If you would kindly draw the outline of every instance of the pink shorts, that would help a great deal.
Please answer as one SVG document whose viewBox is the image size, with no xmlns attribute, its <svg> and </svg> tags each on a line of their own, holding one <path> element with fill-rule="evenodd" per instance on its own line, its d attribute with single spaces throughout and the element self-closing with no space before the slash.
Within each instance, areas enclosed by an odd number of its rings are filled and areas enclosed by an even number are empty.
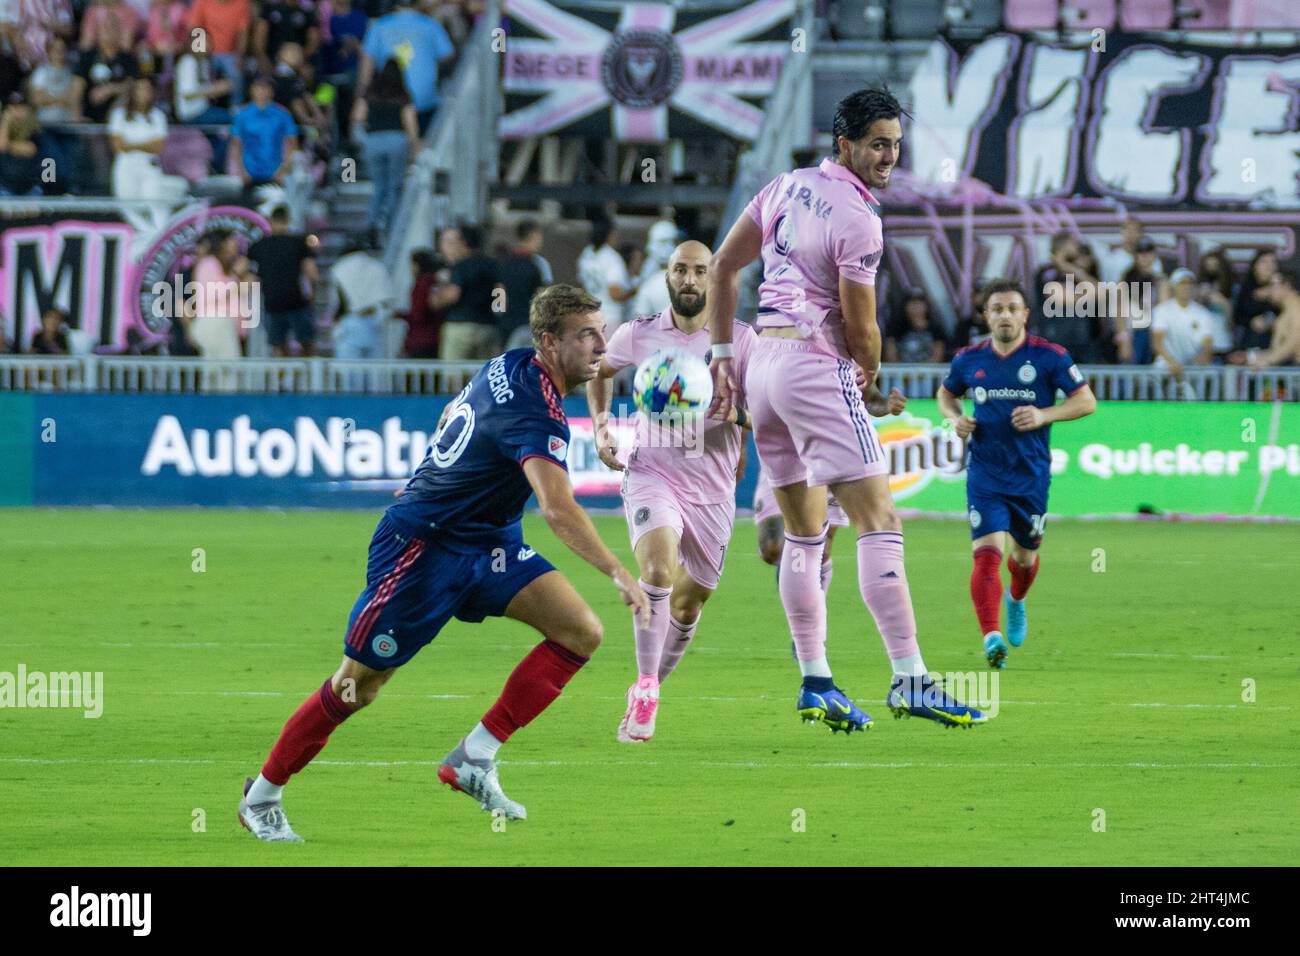
<svg viewBox="0 0 1300 956">
<path fill-rule="evenodd" d="M 672 527 L 679 535 L 679 560 L 688 575 L 702 587 L 713 591 L 718 586 L 734 522 L 735 506 L 732 500 L 711 504 L 699 504 L 681 500 L 659 481 L 648 477 L 639 477 L 629 471 L 625 476 L 622 487 L 623 501 L 633 550 L 644 534 L 660 527 Z"/>
<path fill-rule="evenodd" d="M 745 375 L 744 386 L 758 450 L 773 486 L 782 487 L 804 481 L 813 486 L 856 480 L 888 473 L 888 463 L 855 381 L 852 363 L 825 353 L 806 340 L 759 336 L 752 348 Z"/>
<path fill-rule="evenodd" d="M 766 467 L 761 466 L 755 490 L 753 502 L 754 518 L 756 524 L 772 518 L 781 517 L 781 512 L 771 489 Z M 847 527 L 850 523 L 846 514 L 835 498 L 828 490 L 827 522 L 833 526 Z"/>
</svg>

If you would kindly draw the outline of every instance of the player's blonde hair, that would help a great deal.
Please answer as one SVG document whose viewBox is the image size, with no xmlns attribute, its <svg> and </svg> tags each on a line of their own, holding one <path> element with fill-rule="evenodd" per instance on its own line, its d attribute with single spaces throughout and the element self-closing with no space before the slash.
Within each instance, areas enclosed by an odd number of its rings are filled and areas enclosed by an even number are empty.
<svg viewBox="0 0 1300 956">
<path fill-rule="evenodd" d="M 585 315 L 601 309 L 601 302 L 581 288 L 571 285 L 558 283 L 544 288 L 536 293 L 530 303 L 529 323 L 534 343 L 540 344 L 543 333 L 549 332 L 556 337 L 560 334 L 564 319 L 572 314 Z"/>
</svg>

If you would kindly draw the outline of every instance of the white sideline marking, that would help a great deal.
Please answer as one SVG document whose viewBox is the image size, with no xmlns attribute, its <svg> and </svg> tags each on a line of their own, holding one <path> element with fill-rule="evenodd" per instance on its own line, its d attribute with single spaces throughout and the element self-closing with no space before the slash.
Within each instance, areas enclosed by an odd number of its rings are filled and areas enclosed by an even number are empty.
<svg viewBox="0 0 1300 956">
<path fill-rule="evenodd" d="M 804 764 L 754 761 L 734 762 L 671 760 L 663 763 L 670 764 L 741 769 L 843 768 L 854 769 L 964 769 L 1033 770 L 1070 769 L 1138 769 L 1173 770 L 1196 769 L 1300 769 L 1300 764 L 1206 762 L 1202 763 L 1162 763 L 1140 762 L 1112 763 L 997 763 L 977 762 L 814 762 Z M 0 757 L 0 763 L 47 765 L 215 765 L 246 766 L 247 760 L 167 759 L 145 758 L 136 759 Z M 661 761 L 608 760 L 596 761 L 526 760 L 498 760 L 500 766 L 555 767 L 658 766 Z M 311 765 L 346 767 L 390 767 L 394 766 L 437 767 L 441 760 L 339 760 L 317 759 Z"/>
</svg>

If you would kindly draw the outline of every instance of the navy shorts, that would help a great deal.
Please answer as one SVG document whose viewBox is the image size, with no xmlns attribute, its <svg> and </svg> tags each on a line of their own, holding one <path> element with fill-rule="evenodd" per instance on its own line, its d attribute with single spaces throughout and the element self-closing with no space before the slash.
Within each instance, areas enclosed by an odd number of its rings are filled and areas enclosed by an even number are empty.
<svg viewBox="0 0 1300 956">
<path fill-rule="evenodd" d="M 474 624 L 490 616 L 502 616 L 513 597 L 536 578 L 554 569 L 553 565 L 521 542 L 513 545 L 485 545 L 482 551 L 466 552 L 435 541 L 426 541 L 403 532 L 385 515 L 378 524 L 370 545 L 365 587 L 351 611 L 344 649 L 345 656 L 378 670 L 401 666 L 432 641 L 451 617 Z"/>
<path fill-rule="evenodd" d="M 967 491 L 968 513 L 972 539 L 1000 531 L 1009 532 L 1014 540 L 1023 548 L 1036 550 L 1040 545 L 1047 513 L 1048 488 L 1044 486 L 1030 494 L 1014 495 L 972 489 L 968 482 Z"/>
<path fill-rule="evenodd" d="M 272 346 L 285 347 L 291 332 L 294 339 L 301 345 L 308 345 L 314 343 L 316 333 L 314 312 L 310 306 L 304 306 L 300 308 L 284 311 L 266 311 L 268 343 Z"/>
</svg>

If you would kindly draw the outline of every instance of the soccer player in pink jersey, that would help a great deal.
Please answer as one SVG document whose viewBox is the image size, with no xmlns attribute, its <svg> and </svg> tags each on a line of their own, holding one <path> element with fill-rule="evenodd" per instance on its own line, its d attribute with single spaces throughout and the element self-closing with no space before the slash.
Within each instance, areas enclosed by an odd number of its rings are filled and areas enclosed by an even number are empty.
<svg viewBox="0 0 1300 956">
<path fill-rule="evenodd" d="M 930 678 L 921 654 L 903 558 L 903 533 L 888 486 L 888 462 L 865 408 L 852 364 L 856 362 L 870 387 L 879 371 L 881 338 L 876 318 L 875 274 L 883 252 L 883 227 L 873 189 L 885 188 L 899 156 L 904 110 L 889 91 L 863 88 L 839 101 L 833 123 L 833 155 L 816 166 L 778 175 L 753 198 L 710 263 L 708 292 L 715 394 L 710 414 L 724 420 L 740 397 L 732 333 L 740 270 L 762 254 L 764 271 L 755 326 L 758 334 L 742 378 L 759 454 L 767 466 L 786 529 L 778 583 L 804 679 L 795 705 L 802 719 L 820 719 L 834 730 L 867 730 L 872 719 L 835 685 L 825 651 L 826 603 L 819 581 L 827 530 L 825 485 L 840 502 L 857 531 L 859 592 L 875 620 L 894 670 L 886 701 L 895 716 L 918 715 L 948 726 L 969 727 L 988 718 L 955 700 Z"/>
<path fill-rule="evenodd" d="M 611 397 L 610 379 L 621 369 L 637 365 L 660 349 L 685 349 L 707 360 L 711 342 L 705 314 L 707 270 L 711 252 L 704 244 L 691 240 L 678 246 L 670 258 L 665 279 L 671 305 L 662 312 L 622 324 L 611 336 L 597 376 L 588 383 L 588 403 L 598 428 L 597 445 L 602 462 L 624 473 L 622 492 L 631 541 L 650 608 L 649 620 L 633 618 L 638 676 L 627 695 L 627 708 L 616 734 L 620 742 L 644 742 L 654 735 L 661 685 L 677 665 L 694 636 L 703 606 L 718 585 L 735 517 L 735 485 L 744 440 L 745 412 L 733 404 L 724 422 L 703 418 L 687 425 L 652 422 L 645 413 L 637 414 L 635 444 L 625 467 L 617 458 L 617 441 L 607 427 Z M 736 328 L 735 352 L 742 365 L 754 333 L 743 325 Z"/>
</svg>

